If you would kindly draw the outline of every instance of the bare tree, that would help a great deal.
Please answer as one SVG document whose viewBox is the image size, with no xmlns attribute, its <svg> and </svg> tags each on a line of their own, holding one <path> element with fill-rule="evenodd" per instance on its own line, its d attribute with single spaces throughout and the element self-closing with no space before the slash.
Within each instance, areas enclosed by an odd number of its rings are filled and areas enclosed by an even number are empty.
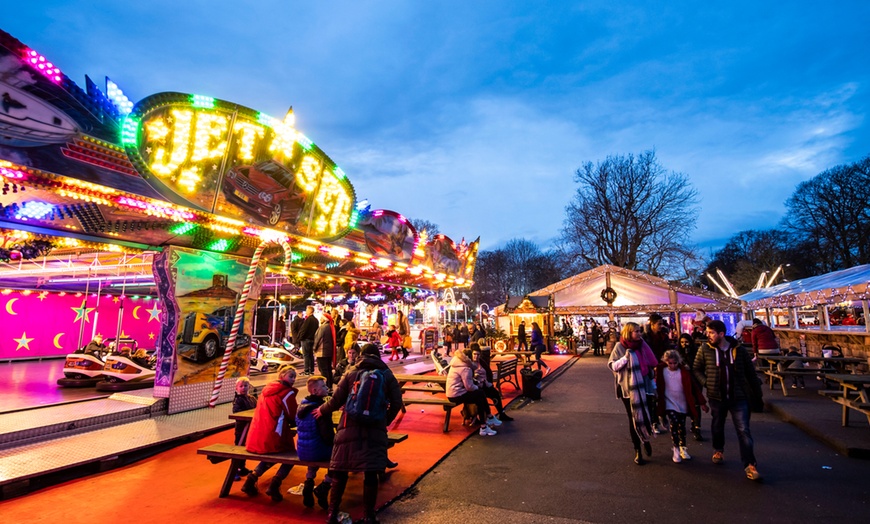
<svg viewBox="0 0 870 524">
<path fill-rule="evenodd" d="M 795 191 L 786 203 L 787 211 L 783 224 L 798 240 L 808 246 L 814 247 L 819 271 L 826 272 L 847 268 L 857 265 L 870 263 L 870 192 L 870 156 L 856 163 L 836 166 L 798 185 Z"/>
<path fill-rule="evenodd" d="M 564 258 L 555 251 L 543 252 L 535 243 L 525 239 L 512 239 L 503 248 L 492 251 L 481 251 L 478 257 L 475 273 L 474 285 L 471 291 L 471 297 L 477 304 L 484 303 L 490 305 L 503 303 L 507 295 L 520 296 L 527 294 L 564 278 L 564 268 L 560 261 Z"/>
<path fill-rule="evenodd" d="M 731 237 L 724 247 L 715 253 L 705 272 L 710 274 L 718 280 L 716 269 L 723 271 L 739 295 L 750 291 L 758 281 L 761 274 L 766 271 L 774 271 L 780 265 L 792 264 L 789 254 L 789 236 L 783 232 L 776 230 L 745 230 Z M 789 269 L 787 277 L 793 279 L 803 275 L 798 274 L 799 270 L 796 265 L 793 269 Z M 715 289 L 707 279 L 700 277 L 699 282 L 706 287 Z"/>
<path fill-rule="evenodd" d="M 588 161 L 574 175 L 578 186 L 574 199 L 566 208 L 566 217 L 562 231 L 562 248 L 569 257 L 579 258 L 589 267 L 607 264 L 678 279 L 685 278 L 687 260 L 694 266 L 698 259 L 688 242 L 690 234 L 694 228 L 697 211 L 697 192 L 691 185 L 685 174 L 665 170 L 658 162 L 653 151 L 647 151 L 638 155 L 610 156 L 596 165 Z"/>
<path fill-rule="evenodd" d="M 419 234 L 425 230 L 430 238 L 435 236 L 440 233 L 440 229 L 438 225 L 434 223 L 427 220 L 421 219 L 410 219 L 409 221 L 417 232 Z"/>
</svg>

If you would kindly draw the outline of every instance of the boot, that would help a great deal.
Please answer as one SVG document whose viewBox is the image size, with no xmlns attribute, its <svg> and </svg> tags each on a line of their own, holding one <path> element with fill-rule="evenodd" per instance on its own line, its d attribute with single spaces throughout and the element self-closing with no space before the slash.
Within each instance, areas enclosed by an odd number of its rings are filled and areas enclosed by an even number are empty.
<svg viewBox="0 0 870 524">
<path fill-rule="evenodd" d="M 314 479 L 305 479 L 302 492 L 303 500 L 303 505 L 307 508 L 314 508 Z"/>
<path fill-rule="evenodd" d="M 680 456 L 683 460 L 691 460 L 692 458 L 688 452 L 687 447 L 683 446 L 679 448 L 679 452 Z"/>
<path fill-rule="evenodd" d="M 679 447 L 673 447 L 673 459 L 672 457 L 673 462 L 677 463 L 681 463 L 682 461 L 681 455 Z"/>
<path fill-rule="evenodd" d="M 250 473 L 247 477 L 244 484 L 241 488 L 242 492 L 252 497 L 258 495 L 259 493 L 257 486 L 258 478 L 254 473 Z"/>
<path fill-rule="evenodd" d="M 328 497 L 330 489 L 330 482 L 324 481 L 315 488 L 314 487 L 313 494 L 316 496 L 318 505 L 323 509 L 328 509 Z"/>
<path fill-rule="evenodd" d="M 635 456 L 634 461 L 637 465 L 644 465 L 646 462 L 643 457 L 640 450 L 636 448 L 635 452 Z"/>
<path fill-rule="evenodd" d="M 273 478 L 269 486 L 265 493 L 270 496 L 273 502 L 281 502 L 283 499 L 280 489 L 283 479 Z"/>
</svg>

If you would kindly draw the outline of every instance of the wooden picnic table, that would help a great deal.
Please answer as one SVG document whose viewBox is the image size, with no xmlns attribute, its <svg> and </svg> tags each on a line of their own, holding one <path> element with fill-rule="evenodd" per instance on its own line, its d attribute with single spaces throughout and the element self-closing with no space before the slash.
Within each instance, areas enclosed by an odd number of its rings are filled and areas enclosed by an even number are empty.
<svg viewBox="0 0 870 524">
<path fill-rule="evenodd" d="M 857 365 L 864 363 L 864 359 L 853 357 L 833 357 L 827 358 L 821 357 L 799 356 L 765 355 L 758 355 L 758 359 L 767 361 L 768 367 L 762 371 L 769 377 L 769 389 L 773 389 L 775 380 L 779 380 L 784 396 L 789 396 L 785 382 L 785 376 L 823 376 L 832 371 L 840 373 L 850 372 L 855 373 Z M 792 368 L 788 366 L 796 362 L 807 364 L 815 364 L 819 367 L 810 367 Z"/>
<path fill-rule="evenodd" d="M 870 388 L 870 375 L 864 374 L 825 374 L 824 379 L 840 384 L 841 388 L 841 395 L 826 395 L 834 401 L 842 405 L 842 426 L 848 426 L 849 420 L 849 413 L 851 409 L 858 411 L 866 415 L 870 424 L 870 396 L 868 396 L 868 388 Z"/>
</svg>

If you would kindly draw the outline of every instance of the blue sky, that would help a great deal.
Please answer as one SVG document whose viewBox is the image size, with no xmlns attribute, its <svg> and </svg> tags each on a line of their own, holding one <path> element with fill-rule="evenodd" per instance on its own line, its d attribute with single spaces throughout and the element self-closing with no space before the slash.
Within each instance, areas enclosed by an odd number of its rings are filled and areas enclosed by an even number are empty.
<svg viewBox="0 0 870 524">
<path fill-rule="evenodd" d="M 855 161 L 870 154 L 868 83 L 870 79 L 870 1 L 698 2 L 388 1 L 169 1 L 41 0 L 6 9 L 1 28 L 48 57 L 81 86 L 87 73 L 100 85 L 108 75 L 135 101 L 164 90 L 211 95 L 281 117 L 292 104 L 299 127 L 344 169 L 360 197 L 379 207 L 435 222 L 453 239 L 481 237 L 483 249 L 491 249 L 514 237 L 526 237 L 546 247 L 558 236 L 566 205 L 576 188 L 572 174 L 584 162 L 654 148 L 665 168 L 686 173 L 701 196 L 701 208 L 692 240 L 708 252 L 742 229 L 775 227 L 796 184 L 836 164 Z"/>
</svg>

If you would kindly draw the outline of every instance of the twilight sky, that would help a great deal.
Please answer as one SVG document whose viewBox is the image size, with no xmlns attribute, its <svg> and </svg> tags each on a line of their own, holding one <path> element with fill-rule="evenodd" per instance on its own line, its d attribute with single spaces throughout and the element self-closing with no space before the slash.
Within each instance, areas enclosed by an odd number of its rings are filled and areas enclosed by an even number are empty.
<svg viewBox="0 0 870 524">
<path fill-rule="evenodd" d="M 46 56 L 82 87 L 85 73 L 102 86 L 107 75 L 134 101 L 164 90 L 196 93 L 231 101 L 280 117 L 293 105 L 299 128 L 344 169 L 358 194 L 373 205 L 437 223 L 453 239 L 481 237 L 482 249 L 493 249 L 511 238 L 525 237 L 546 247 L 558 236 L 567 203 L 575 191 L 574 172 L 584 162 L 653 148 L 665 168 L 686 173 L 702 198 L 694 240 L 707 254 L 741 229 L 775 227 L 796 184 L 836 164 L 852 162 L 870 154 L 870 51 L 870 1 L 715 2 L 513 1 L 368 0 L 307 2 L 292 0 L 224 1 L 149 0 L 145 2 L 97 0 L 38 0 L 5 9 L 0 27 Z"/>
</svg>

